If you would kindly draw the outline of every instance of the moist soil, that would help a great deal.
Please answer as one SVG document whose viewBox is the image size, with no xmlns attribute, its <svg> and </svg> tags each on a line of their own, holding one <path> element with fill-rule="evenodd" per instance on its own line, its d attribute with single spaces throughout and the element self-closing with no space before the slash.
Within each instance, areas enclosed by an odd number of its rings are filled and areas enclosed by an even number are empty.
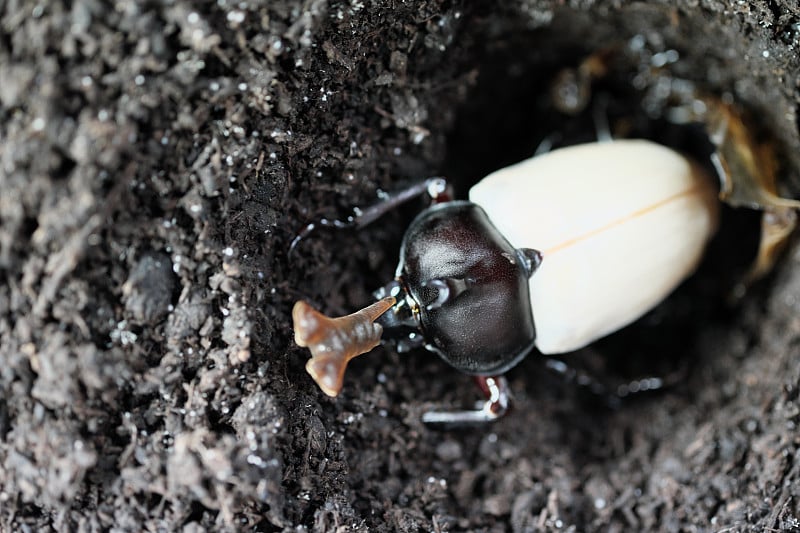
<svg viewBox="0 0 800 533">
<path fill-rule="evenodd" d="M 787 531 L 800 529 L 800 364 L 800 248 L 793 239 L 772 274 L 730 305 L 730 284 L 748 253 L 756 217 L 729 225 L 727 246 L 713 246 L 702 272 L 641 322 L 565 360 L 609 383 L 660 371 L 671 386 L 653 393 L 632 395 L 612 408 L 579 385 L 550 372 L 535 353 L 507 374 L 515 397 L 513 412 L 493 425 L 435 431 L 419 421 L 426 409 L 467 407 L 478 398 L 470 379 L 425 350 L 401 354 L 385 346 L 353 362 L 340 398 L 326 398 L 303 370 L 308 353 L 293 342 L 290 311 L 300 298 L 332 315 L 346 314 L 372 301 L 371 292 L 392 278 L 404 229 L 423 203 L 412 203 L 357 231 L 320 228 L 289 253 L 290 243 L 311 221 L 339 218 L 425 176 L 448 175 L 461 197 L 485 173 L 530 156 L 544 138 L 595 136 L 599 116 L 611 116 L 615 135 L 623 115 L 656 138 L 672 124 L 647 99 L 687 87 L 733 101 L 751 116 L 748 128 L 779 151 L 780 185 L 787 196 L 800 194 L 800 9 L 793 0 L 626 1 L 399 1 L 125 2 L 8 0 L 0 7 L 0 531 Z M 574 117 L 558 112 L 548 88 L 560 71 L 605 48 L 621 59 L 595 85 L 604 103 Z"/>
</svg>

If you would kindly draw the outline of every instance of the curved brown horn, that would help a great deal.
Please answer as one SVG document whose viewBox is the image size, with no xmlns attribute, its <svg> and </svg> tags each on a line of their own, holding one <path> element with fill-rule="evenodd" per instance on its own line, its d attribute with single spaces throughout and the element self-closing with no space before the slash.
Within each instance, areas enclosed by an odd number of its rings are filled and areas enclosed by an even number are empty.
<svg viewBox="0 0 800 533">
<path fill-rule="evenodd" d="M 347 316 L 330 318 L 317 311 L 304 301 L 298 301 L 293 308 L 292 314 L 294 325 L 295 341 L 298 346 L 309 348 L 313 357 L 306 364 L 307 371 L 325 394 L 334 398 L 341 391 L 345 369 L 351 359 L 372 349 L 380 342 L 382 327 L 374 321 L 394 305 L 396 299 L 390 296 L 382 299 L 363 309 Z"/>
</svg>

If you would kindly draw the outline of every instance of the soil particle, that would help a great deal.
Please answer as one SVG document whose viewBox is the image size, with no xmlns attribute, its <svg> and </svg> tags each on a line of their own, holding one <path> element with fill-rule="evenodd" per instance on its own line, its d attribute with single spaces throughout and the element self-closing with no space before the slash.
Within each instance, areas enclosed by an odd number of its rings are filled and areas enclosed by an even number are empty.
<svg viewBox="0 0 800 533">
<path fill-rule="evenodd" d="M 168 312 L 175 285 L 175 281 L 172 271 L 172 264 L 170 259 L 165 253 L 146 254 L 134 265 L 128 278 L 121 288 L 127 312 L 131 314 L 136 321 L 149 325 L 153 325 Z"/>
<path fill-rule="evenodd" d="M 469 380 L 424 351 L 400 355 L 385 347 L 353 362 L 342 395 L 334 401 L 322 395 L 302 369 L 308 354 L 292 343 L 290 309 L 301 297 L 335 316 L 369 303 L 372 291 L 392 278 L 403 231 L 419 203 L 359 231 L 317 230 L 289 254 L 289 243 L 313 220 L 347 217 L 353 207 L 371 205 L 379 193 L 425 177 L 447 174 L 461 196 L 486 172 L 526 157 L 553 131 L 595 133 L 592 122 L 573 122 L 553 111 L 547 87 L 559 70 L 612 43 L 633 43 L 650 62 L 673 49 L 678 55 L 657 80 L 690 81 L 713 94 L 727 94 L 754 117 L 753 130 L 775 142 L 781 156 L 781 185 L 788 194 L 800 192 L 800 11 L 792 1 L 620 2 L 521 0 L 505 3 L 426 0 L 394 3 L 318 0 L 117 3 L 19 0 L 0 4 L 0 528 L 4 531 L 588 531 L 784 531 L 800 529 L 800 459 L 796 427 L 800 420 L 800 249 L 793 243 L 771 278 L 751 291 L 735 309 L 701 303 L 714 279 L 701 277 L 677 303 L 584 356 L 605 361 L 623 349 L 646 361 L 681 360 L 690 368 L 678 385 L 658 395 L 634 397 L 612 411 L 547 372 L 532 356 L 508 374 L 516 399 L 513 413 L 491 427 L 435 432 L 419 422 L 426 409 L 470 405 L 476 397 Z M 647 98 L 638 98 L 636 64 L 627 64 L 602 84 L 613 106 L 650 121 Z"/>
</svg>

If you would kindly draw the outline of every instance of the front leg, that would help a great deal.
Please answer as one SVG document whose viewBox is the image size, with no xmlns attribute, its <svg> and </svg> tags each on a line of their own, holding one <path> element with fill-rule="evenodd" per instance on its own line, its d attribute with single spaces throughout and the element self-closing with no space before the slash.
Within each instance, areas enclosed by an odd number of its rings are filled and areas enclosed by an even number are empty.
<svg viewBox="0 0 800 533">
<path fill-rule="evenodd" d="M 439 203 L 452 200 L 452 189 L 443 177 L 433 177 L 411 185 L 404 189 L 391 193 L 381 193 L 379 202 L 366 208 L 354 207 L 352 213 L 343 220 L 322 218 L 314 222 L 309 223 L 292 241 L 289 248 L 290 255 L 299 243 L 315 230 L 321 227 L 329 227 L 339 229 L 351 228 L 359 229 L 373 222 L 385 214 L 412 199 L 422 196 L 427 195 L 432 203 Z"/>
<path fill-rule="evenodd" d="M 446 429 L 450 428 L 483 424 L 494 421 L 502 417 L 507 413 L 510 403 L 510 390 L 505 376 L 475 376 L 474 380 L 484 395 L 486 399 L 482 406 L 478 409 L 472 410 L 442 411 L 429 411 L 423 414 L 422 420 L 425 424 L 432 425 Z"/>
</svg>

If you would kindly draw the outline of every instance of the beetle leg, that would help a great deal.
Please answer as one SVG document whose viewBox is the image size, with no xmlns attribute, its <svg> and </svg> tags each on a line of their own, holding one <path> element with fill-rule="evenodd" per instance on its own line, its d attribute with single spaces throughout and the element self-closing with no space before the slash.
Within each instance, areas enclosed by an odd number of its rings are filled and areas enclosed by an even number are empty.
<svg viewBox="0 0 800 533">
<path fill-rule="evenodd" d="M 604 93 L 599 93 L 592 106 L 592 116 L 595 128 L 595 133 L 598 143 L 614 141 L 609 121 L 608 110 L 609 103 L 608 95 Z"/>
<path fill-rule="evenodd" d="M 620 45 L 615 45 L 600 49 L 586 56 L 577 67 L 563 69 L 555 77 L 551 83 L 550 90 L 550 97 L 553 107 L 562 113 L 573 116 L 577 115 L 585 109 L 591 100 L 592 96 L 592 86 L 593 82 L 606 76 L 612 61 L 620 51 Z"/>
<path fill-rule="evenodd" d="M 410 200 L 427 194 L 432 202 L 437 203 L 444 201 L 450 201 L 452 197 L 449 186 L 445 178 L 441 177 L 432 177 L 421 182 L 415 183 L 404 189 L 391 193 L 383 193 L 379 196 L 380 202 L 364 209 L 355 208 L 352 226 L 358 229 L 365 226 Z"/>
<path fill-rule="evenodd" d="M 370 224 L 385 214 L 410 200 L 426 194 L 434 204 L 452 200 L 452 189 L 443 177 L 433 177 L 414 184 L 402 190 L 391 193 L 382 192 L 379 194 L 380 202 L 363 209 L 357 207 L 353 208 L 353 213 L 343 220 L 334 220 L 322 218 L 315 222 L 309 223 L 292 241 L 289 248 L 290 255 L 300 242 L 319 227 L 330 227 L 339 229 L 350 228 L 359 229 Z"/>
<path fill-rule="evenodd" d="M 534 156 L 539 156 L 547 153 L 553 150 L 553 147 L 559 144 L 562 140 L 562 136 L 559 132 L 555 132 L 548 135 L 541 140 L 537 146 L 534 152 Z"/>
<path fill-rule="evenodd" d="M 546 368 L 556 373 L 563 378 L 565 382 L 574 383 L 596 396 L 602 397 L 605 401 L 607 406 L 612 409 L 619 407 L 620 401 L 634 394 L 659 390 L 675 384 L 682 379 L 683 372 L 663 378 L 656 376 L 651 376 L 630 381 L 612 386 L 603 382 L 595 376 L 583 370 L 571 366 L 559 359 L 547 357 L 545 361 Z"/>
<path fill-rule="evenodd" d="M 549 370 L 559 375 L 566 383 L 574 383 L 585 388 L 593 394 L 601 396 L 609 396 L 609 390 L 607 386 L 594 376 L 584 371 L 571 366 L 559 359 L 548 357 L 545 360 L 545 367 Z"/>
<path fill-rule="evenodd" d="M 508 412 L 510 401 L 510 393 L 507 381 L 504 376 L 475 376 L 475 382 L 487 398 L 480 409 L 457 411 L 429 411 L 423 414 L 422 421 L 427 424 L 447 428 L 487 423 L 503 417 Z"/>
</svg>

